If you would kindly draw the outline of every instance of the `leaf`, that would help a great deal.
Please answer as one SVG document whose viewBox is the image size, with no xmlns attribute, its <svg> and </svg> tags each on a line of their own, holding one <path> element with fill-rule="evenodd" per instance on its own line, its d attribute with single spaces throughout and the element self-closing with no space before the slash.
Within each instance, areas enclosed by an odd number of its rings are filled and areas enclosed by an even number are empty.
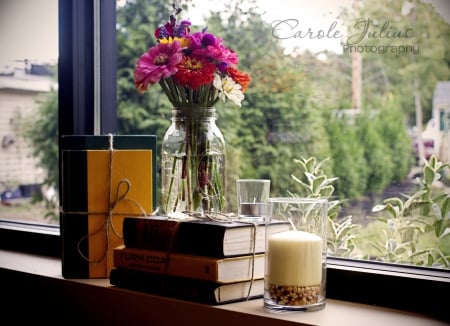
<svg viewBox="0 0 450 326">
<path fill-rule="evenodd" d="M 441 250 L 437 249 L 438 254 L 441 260 L 443 260 L 445 267 L 448 268 L 450 267 L 450 261 L 449 263 L 450 256 L 445 256 L 443 252 Z M 440 259 L 436 259 L 437 262 Z"/>
<path fill-rule="evenodd" d="M 450 227 L 447 226 L 444 231 L 439 237 L 439 239 L 441 239 L 448 235 L 450 235 Z"/>
<path fill-rule="evenodd" d="M 435 176 L 435 171 L 431 168 L 429 166 L 425 166 L 424 169 L 424 174 L 423 176 L 425 184 L 430 185 L 433 183 Z"/>
<path fill-rule="evenodd" d="M 386 199 L 383 201 L 384 203 L 394 207 L 398 207 L 398 212 L 403 211 L 404 207 L 404 204 L 402 200 L 394 197 L 395 198 L 390 198 Z"/>
<path fill-rule="evenodd" d="M 339 178 L 335 177 L 337 178 L 329 178 L 325 180 L 324 184 L 327 185 L 328 185 L 337 180 L 339 180 Z"/>
<path fill-rule="evenodd" d="M 419 226 L 407 225 L 409 226 L 404 226 L 397 228 L 397 232 L 404 231 L 413 231 L 424 232 L 424 228 Z"/>
<path fill-rule="evenodd" d="M 329 219 L 329 226 L 331 226 L 331 230 L 327 232 L 331 233 L 333 239 L 335 240 L 337 239 L 337 235 L 336 224 L 335 222 Z"/>
<path fill-rule="evenodd" d="M 382 246 L 380 246 L 377 244 L 371 241 L 368 241 L 368 244 L 374 248 L 382 255 L 384 254 L 384 251 Z"/>
<path fill-rule="evenodd" d="M 291 175 L 292 178 L 304 188 L 309 190 L 310 189 L 309 185 L 305 184 L 304 182 L 293 175 Z"/>
<path fill-rule="evenodd" d="M 380 204 L 379 205 L 375 205 L 372 209 L 371 211 L 374 212 L 378 212 L 382 211 L 386 209 L 388 205 L 384 205 Z"/>
<path fill-rule="evenodd" d="M 312 189 L 313 193 L 319 193 L 322 185 L 326 179 L 326 176 L 319 176 L 312 180 Z"/>
<path fill-rule="evenodd" d="M 400 212 L 398 207 L 395 207 L 391 205 L 377 205 L 372 208 L 372 212 L 379 212 L 385 210 L 389 212 L 393 217 L 398 217 L 400 216 L 399 212 Z"/>
<path fill-rule="evenodd" d="M 294 159 L 294 162 L 300 165 L 303 170 L 306 171 L 306 166 L 304 162 L 304 160 L 302 160 Z"/>
<path fill-rule="evenodd" d="M 314 171 L 314 167 L 316 163 L 316 161 L 315 157 L 309 157 L 305 162 L 305 168 L 306 172 L 312 172 Z"/>
<path fill-rule="evenodd" d="M 311 173 L 307 172 L 304 173 L 306 177 L 309 182 L 310 185 L 312 185 L 314 181 L 315 177 L 315 175 Z"/>
<path fill-rule="evenodd" d="M 405 209 L 409 209 L 413 204 L 415 201 L 419 200 L 422 196 L 428 192 L 427 190 L 421 190 L 415 193 L 406 200 L 404 204 Z"/>
<path fill-rule="evenodd" d="M 321 189 L 320 193 L 321 197 L 325 197 L 326 198 L 330 197 L 333 193 L 334 191 L 334 187 L 330 185 L 328 186 L 326 186 Z"/>
<path fill-rule="evenodd" d="M 410 258 L 410 259 L 416 257 L 420 255 L 427 254 L 429 254 L 432 249 L 426 249 L 419 251 L 412 254 L 407 257 Z"/>
<path fill-rule="evenodd" d="M 441 210 L 442 218 L 449 218 L 450 220 L 450 197 L 448 194 L 447 196 L 444 200 L 441 206 Z"/>
<path fill-rule="evenodd" d="M 340 203 L 340 201 L 338 200 L 330 200 L 328 203 L 328 209 L 331 210 L 338 206 Z M 346 218 L 349 216 L 345 217 Z"/>
<path fill-rule="evenodd" d="M 439 206 L 435 203 L 434 202 L 431 206 L 432 209 L 436 218 L 439 220 L 441 220 L 443 217 L 443 215 Z"/>
<path fill-rule="evenodd" d="M 433 154 L 430 158 L 428 162 L 429 162 L 429 166 L 430 166 L 435 169 L 438 162 L 438 161 L 435 155 Z"/>
<path fill-rule="evenodd" d="M 330 158 L 328 157 L 324 159 L 320 162 L 316 164 L 316 170 L 318 171 L 321 167 L 326 161 L 330 160 Z"/>
</svg>

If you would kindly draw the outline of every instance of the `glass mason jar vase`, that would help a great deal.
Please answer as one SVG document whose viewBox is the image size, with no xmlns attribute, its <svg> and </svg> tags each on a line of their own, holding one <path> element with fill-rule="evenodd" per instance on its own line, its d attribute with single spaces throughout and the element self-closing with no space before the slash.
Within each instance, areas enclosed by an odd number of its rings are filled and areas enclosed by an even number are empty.
<svg viewBox="0 0 450 326">
<path fill-rule="evenodd" d="M 191 214 L 198 214 L 203 215 L 209 212 L 221 212 L 224 206 L 225 141 L 221 132 L 215 124 L 216 116 L 216 110 L 212 107 L 177 107 L 172 109 L 172 123 L 166 132 L 162 142 L 161 171 L 162 186 L 161 190 L 163 214 L 173 218 L 182 217 Z"/>
</svg>

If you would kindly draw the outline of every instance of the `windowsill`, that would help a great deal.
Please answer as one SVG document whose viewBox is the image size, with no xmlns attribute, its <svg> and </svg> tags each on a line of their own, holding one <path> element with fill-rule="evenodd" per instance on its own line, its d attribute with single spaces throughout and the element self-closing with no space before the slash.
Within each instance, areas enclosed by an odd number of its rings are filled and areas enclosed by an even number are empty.
<svg viewBox="0 0 450 326">
<path fill-rule="evenodd" d="M 108 279 L 64 279 L 61 274 L 61 259 L 4 250 L 0 250 L 0 275 L 6 288 L 2 293 L 8 303 L 4 310 L 17 304 L 16 300 L 28 308 L 22 310 L 26 313 L 34 303 L 41 316 L 45 316 L 44 320 L 49 322 L 53 317 L 57 321 L 84 321 L 131 325 L 144 322 L 159 325 L 163 324 L 174 325 L 184 323 L 202 325 L 211 324 L 218 325 L 235 323 L 239 325 L 246 323 L 264 325 L 334 325 L 362 325 L 366 326 L 375 325 L 429 325 L 449 325 L 446 323 L 418 314 L 368 305 L 328 299 L 325 309 L 316 312 L 300 313 L 270 313 L 263 310 L 262 299 L 217 306 L 211 306 L 141 293 L 118 288 L 111 286 Z M 65 317 L 60 319 L 55 311 L 63 312 Z M 49 308 L 53 313 L 45 313 Z M 438 298 L 428 298 L 433 301 Z"/>
</svg>

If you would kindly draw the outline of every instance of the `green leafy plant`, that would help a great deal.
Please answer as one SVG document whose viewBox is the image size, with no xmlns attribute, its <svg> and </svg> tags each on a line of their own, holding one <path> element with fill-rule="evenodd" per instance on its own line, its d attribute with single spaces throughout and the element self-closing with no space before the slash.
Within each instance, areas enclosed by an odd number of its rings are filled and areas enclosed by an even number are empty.
<svg viewBox="0 0 450 326">
<path fill-rule="evenodd" d="M 374 218 L 386 225 L 382 230 L 383 236 L 369 242 L 376 250 L 376 258 L 383 261 L 402 263 L 411 263 L 417 265 L 450 268 L 450 194 L 444 190 L 437 190 L 432 186 L 442 177 L 441 173 L 448 169 L 450 163 L 439 162 L 433 155 L 424 165 L 422 178 L 419 182 L 421 188 L 415 193 L 402 199 L 397 197 L 385 199 L 381 205 L 374 206 L 371 212 L 383 214 Z"/>
<path fill-rule="evenodd" d="M 328 178 L 323 171 L 322 166 L 329 158 L 319 161 L 314 156 L 307 159 L 295 159 L 294 161 L 299 167 L 301 172 L 301 176 L 290 175 L 300 188 L 298 193 L 288 191 L 293 197 L 300 196 L 314 198 L 325 198 L 329 200 L 328 218 L 327 229 L 328 237 L 327 235 L 328 254 L 341 257 L 349 257 L 353 251 L 355 247 L 354 241 L 356 237 L 354 233 L 355 228 L 356 230 L 360 226 L 352 223 L 352 216 L 347 216 L 338 221 L 337 217 L 340 209 L 340 201 L 333 197 L 334 188 L 333 183 L 339 178 Z"/>
</svg>

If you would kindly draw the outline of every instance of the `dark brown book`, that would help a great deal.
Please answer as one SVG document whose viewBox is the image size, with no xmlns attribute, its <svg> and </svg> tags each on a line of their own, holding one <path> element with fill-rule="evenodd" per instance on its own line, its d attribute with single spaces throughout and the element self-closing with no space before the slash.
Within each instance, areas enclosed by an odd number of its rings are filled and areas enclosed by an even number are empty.
<svg viewBox="0 0 450 326">
<path fill-rule="evenodd" d="M 263 297 L 264 287 L 264 279 L 260 279 L 224 284 L 201 280 L 179 277 L 120 268 L 113 268 L 110 274 L 110 284 L 118 287 L 141 292 L 180 299 L 206 304 L 217 305 L 259 298 Z"/>
<path fill-rule="evenodd" d="M 284 221 L 272 221 L 267 227 L 264 222 L 251 223 L 239 222 L 222 222 L 196 219 L 179 221 L 161 217 L 153 216 L 151 217 L 125 217 L 123 224 L 124 245 L 127 247 L 142 248 L 194 255 L 216 257 L 230 257 L 265 252 L 265 239 L 266 227 L 269 228 L 268 232 L 272 233 L 289 230 L 289 223 Z"/>
</svg>

